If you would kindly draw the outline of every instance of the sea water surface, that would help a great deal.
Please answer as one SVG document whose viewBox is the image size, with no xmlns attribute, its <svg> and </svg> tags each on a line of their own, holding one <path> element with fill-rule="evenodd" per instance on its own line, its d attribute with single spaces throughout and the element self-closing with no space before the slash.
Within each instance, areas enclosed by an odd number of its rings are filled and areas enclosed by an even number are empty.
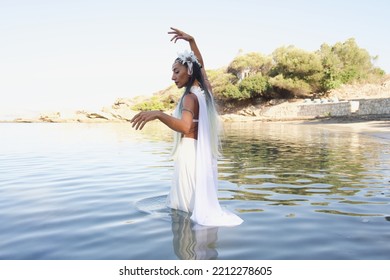
<svg viewBox="0 0 390 280">
<path fill-rule="evenodd" d="M 244 219 L 244 224 L 235 227 L 206 228 L 193 226 L 186 214 L 165 208 L 164 202 L 170 188 L 173 164 L 170 158 L 171 132 L 157 123 L 152 123 L 141 132 L 133 130 L 128 124 L 0 124 L 0 259 L 228 259 L 390 259 L 390 141 L 376 136 L 328 130 L 317 126 L 277 123 L 225 124 L 224 129 L 223 156 L 219 162 L 219 196 L 221 204 Z"/>
</svg>

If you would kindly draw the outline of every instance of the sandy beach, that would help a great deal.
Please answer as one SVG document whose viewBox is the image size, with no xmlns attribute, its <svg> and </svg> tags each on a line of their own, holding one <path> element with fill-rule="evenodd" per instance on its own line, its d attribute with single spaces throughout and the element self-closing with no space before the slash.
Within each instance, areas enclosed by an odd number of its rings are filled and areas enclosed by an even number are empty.
<svg viewBox="0 0 390 280">
<path fill-rule="evenodd" d="M 375 137 L 390 140 L 390 118 L 383 117 L 383 118 L 372 119 L 350 118 L 334 118 L 313 120 L 297 121 L 296 124 L 309 125 L 314 125 L 333 130 L 352 132 L 369 135 Z"/>
</svg>

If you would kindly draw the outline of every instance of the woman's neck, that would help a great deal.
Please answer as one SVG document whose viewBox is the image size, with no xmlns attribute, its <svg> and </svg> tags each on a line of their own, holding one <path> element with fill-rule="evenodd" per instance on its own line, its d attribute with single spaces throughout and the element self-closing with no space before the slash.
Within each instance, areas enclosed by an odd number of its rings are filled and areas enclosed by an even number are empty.
<svg viewBox="0 0 390 280">
<path fill-rule="evenodd" d="M 192 85 L 192 87 L 200 87 L 200 84 L 196 79 Z"/>
</svg>

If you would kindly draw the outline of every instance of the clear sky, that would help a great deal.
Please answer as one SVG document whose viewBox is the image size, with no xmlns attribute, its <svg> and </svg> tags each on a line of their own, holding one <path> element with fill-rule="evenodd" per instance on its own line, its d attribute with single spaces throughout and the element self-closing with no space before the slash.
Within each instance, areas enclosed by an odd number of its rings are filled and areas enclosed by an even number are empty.
<svg viewBox="0 0 390 280">
<path fill-rule="evenodd" d="M 367 49 L 371 55 L 380 57 L 376 64 L 390 74 L 390 1 L 384 0 L 320 0 L 316 1 L 292 0 L 227 0 L 219 1 L 205 0 L 187 1 L 169 0 L 159 1 L 138 0 L 0 0 L 0 117 L 10 112 L 75 109 L 98 109 L 112 104 L 116 98 L 150 94 L 171 85 L 171 66 L 177 52 L 188 48 L 186 43 L 171 44 L 168 33 L 170 25 L 179 28 L 195 37 L 204 57 L 206 69 L 212 69 L 228 65 L 241 49 L 245 52 L 254 51 L 269 55 L 277 48 L 288 44 L 310 51 L 317 50 L 322 43 L 334 44 L 354 37 L 360 47 Z"/>
</svg>

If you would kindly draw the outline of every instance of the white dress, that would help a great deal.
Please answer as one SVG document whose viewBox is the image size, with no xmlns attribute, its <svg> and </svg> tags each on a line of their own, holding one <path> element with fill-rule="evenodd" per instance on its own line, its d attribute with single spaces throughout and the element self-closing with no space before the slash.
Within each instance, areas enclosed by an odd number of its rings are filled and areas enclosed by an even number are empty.
<svg viewBox="0 0 390 280">
<path fill-rule="evenodd" d="M 218 187 L 217 159 L 213 156 L 210 144 L 210 132 L 208 118 L 206 101 L 203 90 L 198 87 L 192 87 L 190 91 L 197 96 L 199 107 L 198 134 L 198 139 L 185 138 L 181 138 L 178 148 L 175 155 L 175 168 L 173 182 L 167 201 L 168 207 L 188 212 L 192 212 L 191 220 L 200 225 L 207 226 L 235 226 L 240 224 L 244 221 L 236 215 L 225 209 L 220 206 L 217 193 Z"/>
</svg>

